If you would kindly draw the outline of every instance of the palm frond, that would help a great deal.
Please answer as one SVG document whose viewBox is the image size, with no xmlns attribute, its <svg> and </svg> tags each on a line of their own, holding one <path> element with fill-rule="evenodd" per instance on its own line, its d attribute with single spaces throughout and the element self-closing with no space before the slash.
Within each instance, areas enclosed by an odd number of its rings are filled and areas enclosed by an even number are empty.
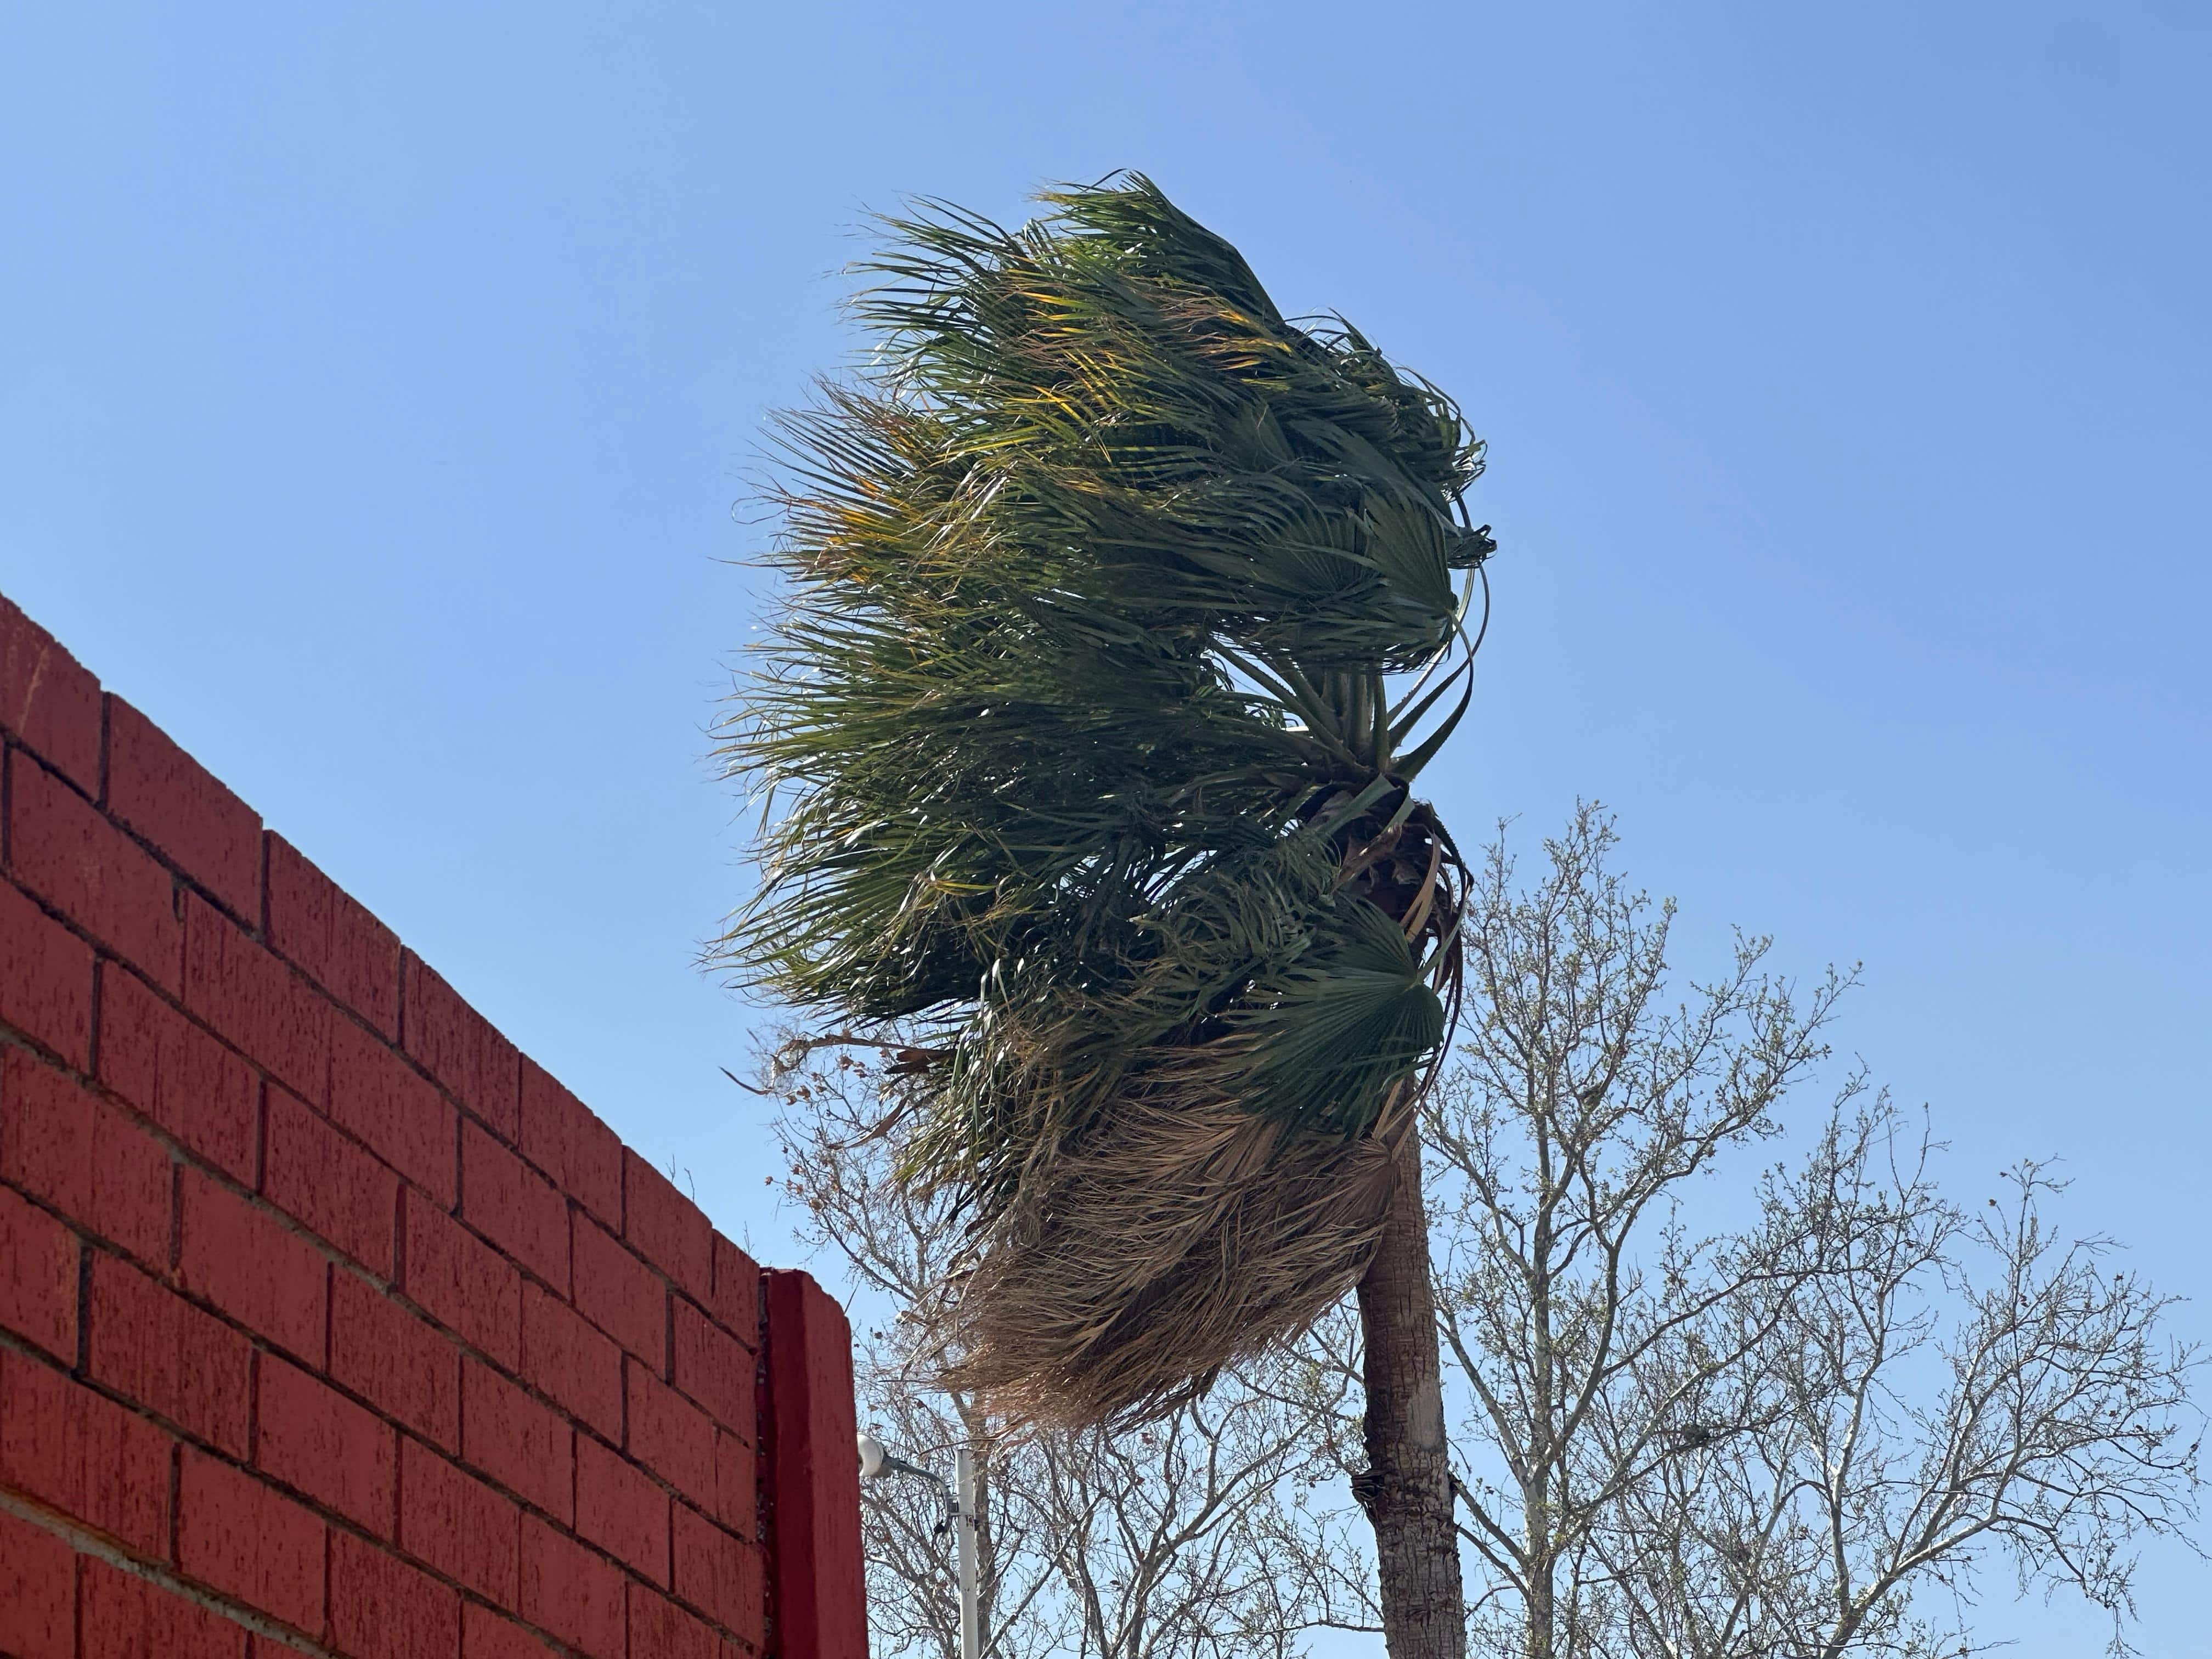
<svg viewBox="0 0 2212 1659">
<path fill-rule="evenodd" d="M 1455 406 L 1341 323 L 1305 326 L 1284 318 L 1237 251 L 1134 176 L 1048 193 L 1044 216 L 1013 231 L 941 203 L 894 221 L 855 307 L 876 343 L 865 373 L 786 421 L 781 607 L 720 738 L 724 761 L 764 802 L 759 884 L 715 953 L 738 981 L 836 1018 L 926 1032 L 935 1064 L 909 1178 L 950 1185 L 967 1203 L 974 1247 L 950 1346 L 1013 1410 L 1085 1420 L 1159 1407 L 1217 1367 L 1309 1321 L 1370 1252 L 1389 1184 L 1377 1137 L 1398 1132 L 1456 1007 L 1458 859 L 1408 782 L 1466 712 L 1472 677 L 1392 700 L 1392 676 L 1432 673 L 1467 648 L 1455 572 L 1474 572 L 1494 549 L 1460 506 L 1483 460 Z M 1054 1295 L 1073 1319 L 1040 1348 L 1035 1307 Z"/>
</svg>

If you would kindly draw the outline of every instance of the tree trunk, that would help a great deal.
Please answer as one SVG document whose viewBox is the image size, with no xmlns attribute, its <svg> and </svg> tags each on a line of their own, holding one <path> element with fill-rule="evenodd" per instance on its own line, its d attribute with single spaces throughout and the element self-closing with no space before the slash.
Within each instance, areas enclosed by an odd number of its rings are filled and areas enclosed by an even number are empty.
<svg viewBox="0 0 2212 1659">
<path fill-rule="evenodd" d="M 1465 1615 L 1447 1448 L 1418 1135 L 1409 1133 L 1401 1155 L 1395 1193 L 1380 1248 L 1358 1288 L 1364 1351 L 1366 1472 L 1356 1485 L 1376 1535 L 1380 1597 L 1389 1659 L 1466 1659 Z"/>
<path fill-rule="evenodd" d="M 1525 1652 L 1528 1659 L 1555 1659 L 1557 1610 L 1552 1565 L 1547 1561 L 1531 1571 L 1526 1611 L 1527 1623 Z"/>
</svg>

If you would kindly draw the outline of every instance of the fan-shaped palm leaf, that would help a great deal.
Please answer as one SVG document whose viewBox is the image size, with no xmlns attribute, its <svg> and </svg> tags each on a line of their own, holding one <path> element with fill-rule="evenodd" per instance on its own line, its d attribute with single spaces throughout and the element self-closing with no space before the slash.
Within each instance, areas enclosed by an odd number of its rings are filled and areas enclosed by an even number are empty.
<svg viewBox="0 0 2212 1659">
<path fill-rule="evenodd" d="M 1468 707 L 1468 598 L 1493 544 L 1460 509 L 1482 453 L 1448 398 L 1389 364 L 1351 326 L 1285 320 L 1234 249 L 1137 177 L 1047 195 L 1048 215 L 1012 232 L 941 204 L 898 222 L 858 307 L 877 343 L 865 374 L 788 422 L 793 460 L 775 563 L 787 580 L 780 613 L 721 737 L 728 767 L 763 796 L 762 882 L 721 942 L 722 958 L 761 988 L 907 1041 L 930 1079 L 914 1179 L 953 1183 L 969 1201 L 975 1245 L 951 1347 L 962 1376 L 1012 1412 L 1091 1421 L 1170 1405 L 1232 1358 L 1302 1327 L 1357 1276 L 1383 1221 L 1394 1146 L 1457 1003 L 1459 863 L 1449 837 L 1410 786 Z"/>
</svg>

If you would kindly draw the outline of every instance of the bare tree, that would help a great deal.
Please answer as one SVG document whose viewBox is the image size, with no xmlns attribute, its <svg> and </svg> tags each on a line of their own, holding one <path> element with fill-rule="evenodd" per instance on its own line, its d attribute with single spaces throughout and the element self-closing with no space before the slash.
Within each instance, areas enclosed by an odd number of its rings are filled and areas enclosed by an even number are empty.
<svg viewBox="0 0 2212 1659">
<path fill-rule="evenodd" d="M 1936 1195 L 1923 1165 L 1878 1179 L 1896 1120 L 1859 1076 L 1846 1077 L 1827 1109 L 1828 1132 L 1803 1168 L 1748 1183 L 1734 1222 L 1702 1235 L 1687 1225 L 1698 1176 L 1779 1133 L 1777 1109 L 1828 1053 L 1821 1034 L 1850 977 L 1832 973 L 1802 992 L 1765 972 L 1765 940 L 1740 937 L 1726 970 L 1675 1002 L 1668 987 L 1671 906 L 1653 907 L 1607 866 L 1615 836 L 1605 813 L 1586 806 L 1547 851 L 1544 873 L 1522 887 L 1500 836 L 1468 904 L 1468 1016 L 1460 1054 L 1424 1119 L 1439 1326 L 1453 1373 L 1455 1488 L 1462 1541 L 1478 1571 L 1468 1616 L 1474 1648 L 1529 1659 L 1768 1659 L 1853 1653 L 1933 1654 L 1957 1625 L 1916 1619 L 1915 1590 L 1964 1584 L 1982 1553 L 2004 1547 L 2027 1583 L 2072 1583 L 2118 1613 L 2127 1604 L 2127 1539 L 2179 1524 L 2192 1501 L 2195 1453 L 2178 1431 L 2191 1356 L 2156 1340 L 2162 1302 L 2131 1279 L 2103 1277 L 2103 1244 L 2059 1245 L 2039 1215 L 2051 1183 L 2033 1166 L 2021 1171 L 2008 1220 L 1962 1218 Z M 1982 1278 L 1966 1273 L 1973 1251 L 1996 1265 Z"/>
<path fill-rule="evenodd" d="M 1604 864 L 1614 835 L 1603 815 L 1587 807 L 1548 851 L 1547 873 L 1522 892 L 1500 836 L 1469 904 L 1468 1014 L 1459 1060 L 1432 1097 L 1425 1119 L 1440 1328 L 1465 1407 L 1455 1445 L 1462 1534 L 1489 1582 L 1471 1608 L 1471 1634 L 1486 1649 L 1547 1659 L 1589 1651 L 1592 1613 L 1589 1545 L 1620 1498 L 1674 1454 L 1722 1378 L 1771 1334 L 1757 1325 L 1721 1332 L 1714 1317 L 1754 1283 L 1786 1289 L 1815 1268 L 1792 1237 L 1695 1241 L 1670 1224 L 1674 1193 L 1723 1153 L 1776 1132 L 1771 1108 L 1825 1053 L 1818 1035 L 1844 983 L 1832 974 L 1803 999 L 1760 971 L 1765 941 L 1741 939 L 1728 972 L 1680 1008 L 1662 1004 L 1670 908 L 1656 916 Z"/>
<path fill-rule="evenodd" d="M 2071 1589 L 2113 1615 L 2112 1653 L 2124 1653 L 2136 1538 L 2178 1534 L 2195 1512 L 2197 1443 L 2184 1426 L 2197 1420 L 2188 1389 L 2197 1355 L 2160 1332 L 2170 1301 L 2112 1263 L 2111 1242 L 2054 1232 L 2043 1210 L 2062 1186 L 2033 1162 L 2005 1172 L 2006 1195 L 1971 1213 L 1941 1197 L 1929 1172 L 1932 1144 L 1881 1101 L 1834 1123 L 1800 1171 L 1770 1176 L 1762 1194 L 1768 1216 L 1833 1229 L 1832 1270 L 1797 1288 L 1771 1327 L 1772 1340 L 1741 1360 L 1730 1384 L 1741 1425 L 1630 1492 L 1597 1541 L 1618 1592 L 1626 1652 L 1716 1659 L 1755 1655 L 1828 1659 L 1863 1653 L 1920 1659 L 1976 1650 L 1966 1614 L 1993 1557 L 2003 1561 L 2021 1593 Z M 1921 1617 L 1917 1593 L 1934 1589 L 1949 1602 L 1942 1619 Z"/>
<path fill-rule="evenodd" d="M 904 1143 L 901 1075 L 845 1053 L 814 1056 L 774 1075 L 788 1182 L 807 1242 L 843 1261 L 853 1287 L 862 1418 L 905 1458 L 949 1472 L 953 1449 L 968 1445 L 979 1459 L 980 1584 L 990 1654 L 1014 1659 L 1077 1655 L 1082 1659 L 1288 1659 L 1316 1628 L 1380 1629 L 1368 1565 L 1338 1481 L 1350 1372 L 1285 1360 L 1222 1379 L 1205 1397 L 1133 1433 L 1091 1430 L 1000 1437 L 971 1396 L 944 1387 L 936 1334 L 962 1230 L 945 1198 L 896 1178 Z M 871 1628 L 880 1654 L 956 1659 L 960 1649 L 951 1538 L 940 1503 L 916 1483 L 872 1482 L 864 1492 Z"/>
</svg>

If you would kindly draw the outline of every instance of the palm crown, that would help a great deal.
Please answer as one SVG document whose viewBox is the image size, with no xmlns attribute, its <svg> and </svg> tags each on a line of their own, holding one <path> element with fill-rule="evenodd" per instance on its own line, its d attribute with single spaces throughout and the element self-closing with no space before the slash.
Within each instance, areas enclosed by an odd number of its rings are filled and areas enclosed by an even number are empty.
<svg viewBox="0 0 2212 1659">
<path fill-rule="evenodd" d="M 1135 176 L 1046 195 L 1047 215 L 1016 231 L 936 204 L 899 221 L 857 307 L 876 343 L 863 373 L 789 420 L 780 610 L 721 738 L 725 760 L 763 799 L 762 880 L 719 947 L 742 979 L 901 1045 L 913 1109 L 926 1115 L 909 1178 L 951 1184 L 969 1203 L 971 1246 L 947 1347 L 954 1374 L 1013 1413 L 1087 1422 L 1163 1409 L 1240 1355 L 1302 1328 L 1358 1276 L 1382 1223 L 1394 1152 L 1457 1004 L 1460 867 L 1449 836 L 1411 787 L 1466 712 L 1472 680 L 1468 603 L 1493 544 L 1461 506 L 1482 453 L 1447 398 L 1389 363 L 1351 326 L 1286 321 L 1236 251 Z"/>
</svg>

